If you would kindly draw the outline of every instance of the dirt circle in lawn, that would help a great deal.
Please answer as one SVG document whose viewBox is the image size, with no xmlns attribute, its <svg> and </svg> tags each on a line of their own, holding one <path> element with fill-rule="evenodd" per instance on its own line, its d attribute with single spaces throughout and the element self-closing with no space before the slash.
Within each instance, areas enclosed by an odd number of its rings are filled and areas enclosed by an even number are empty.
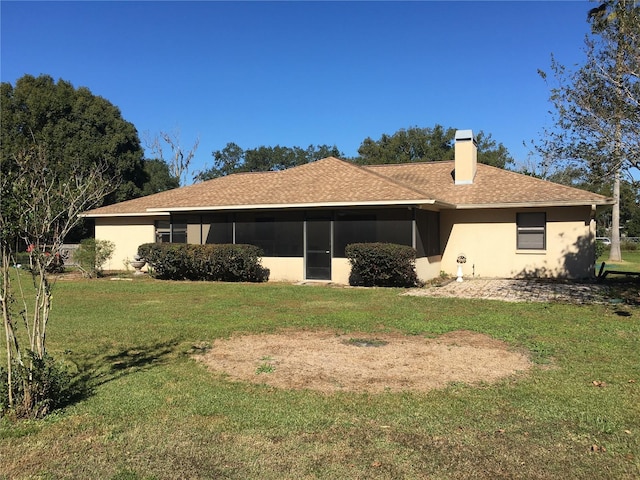
<svg viewBox="0 0 640 480">
<path fill-rule="evenodd" d="M 426 391 L 444 387 L 454 382 L 469 384 L 488 383 L 528 370 L 532 364 L 528 356 L 489 336 L 471 331 L 455 331 L 433 338 L 392 333 L 376 334 L 341 334 L 325 331 L 287 331 L 275 334 L 245 335 L 216 340 L 206 352 L 196 357 L 212 371 L 234 381 L 264 384 L 285 389 L 307 389 L 330 393 L 340 391 L 369 392 Z"/>
</svg>

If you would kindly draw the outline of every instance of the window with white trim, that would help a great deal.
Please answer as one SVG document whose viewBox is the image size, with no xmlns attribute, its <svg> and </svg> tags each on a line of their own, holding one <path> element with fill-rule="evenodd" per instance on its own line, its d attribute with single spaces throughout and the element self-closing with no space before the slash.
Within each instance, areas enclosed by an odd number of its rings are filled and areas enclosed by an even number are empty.
<svg viewBox="0 0 640 480">
<path fill-rule="evenodd" d="M 171 226 L 170 221 L 166 220 L 159 220 L 155 222 L 156 243 L 171 243 Z"/>
<path fill-rule="evenodd" d="M 546 249 L 546 214 L 543 212 L 530 212 L 526 213 L 517 213 L 517 249 L 522 250 L 542 250 Z"/>
</svg>

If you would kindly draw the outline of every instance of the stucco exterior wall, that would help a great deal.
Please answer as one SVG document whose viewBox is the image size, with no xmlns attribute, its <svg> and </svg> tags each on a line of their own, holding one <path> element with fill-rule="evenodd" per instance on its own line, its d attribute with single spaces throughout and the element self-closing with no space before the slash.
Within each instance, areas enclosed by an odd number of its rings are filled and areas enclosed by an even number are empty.
<svg viewBox="0 0 640 480">
<path fill-rule="evenodd" d="M 98 240 L 107 240 L 115 243 L 115 250 L 113 256 L 103 267 L 106 270 L 126 270 L 125 263 L 128 260 L 132 260 L 137 251 L 139 245 L 155 241 L 155 231 L 154 222 L 157 218 L 149 217 L 109 217 L 105 218 L 96 218 L 95 223 L 95 238 Z"/>
<path fill-rule="evenodd" d="M 292 282 L 302 281 L 304 276 L 304 263 L 303 258 L 291 257 L 281 258 L 283 257 L 262 257 L 262 266 L 267 268 L 270 270 L 269 281 Z"/>
<path fill-rule="evenodd" d="M 426 281 L 430 279 L 436 278 L 440 275 L 442 262 L 441 263 L 442 256 L 433 256 L 429 257 L 418 258 L 416 261 L 416 273 L 419 279 L 423 281 Z"/>
<path fill-rule="evenodd" d="M 332 270 L 332 282 L 340 284 L 349 285 L 349 278 L 351 270 L 351 266 L 348 259 L 344 258 L 333 258 L 331 266 Z"/>
<path fill-rule="evenodd" d="M 442 259 L 442 270 L 454 277 L 457 270 L 456 258 L 462 253 L 467 257 L 467 263 L 463 265 L 464 276 L 509 278 L 526 276 L 582 278 L 592 276 L 594 271 L 594 254 L 595 222 L 592 218 L 590 207 L 558 207 L 546 209 L 495 209 L 473 210 L 449 210 L 441 212 L 441 242 L 444 252 Z M 516 244 L 517 237 L 516 216 L 519 212 L 546 211 L 546 250 L 518 250 Z"/>
</svg>

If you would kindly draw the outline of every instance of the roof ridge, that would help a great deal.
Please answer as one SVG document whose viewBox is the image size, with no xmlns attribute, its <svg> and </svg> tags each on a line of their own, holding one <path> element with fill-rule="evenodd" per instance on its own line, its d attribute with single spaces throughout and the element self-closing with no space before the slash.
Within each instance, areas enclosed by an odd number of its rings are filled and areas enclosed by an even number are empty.
<svg viewBox="0 0 640 480">
<path fill-rule="evenodd" d="M 396 187 L 400 187 L 411 192 L 412 193 L 427 197 L 429 196 L 428 192 L 421 190 L 382 174 L 369 170 L 366 165 L 358 165 L 350 161 L 338 158 L 334 156 L 330 156 L 280 171 L 281 172 L 289 172 L 297 169 L 300 167 L 310 166 L 319 162 L 328 161 L 336 161 L 348 168 L 356 170 L 360 173 L 364 173 L 375 177 L 393 185 Z"/>
<path fill-rule="evenodd" d="M 450 163 L 454 163 L 453 158 L 448 160 L 438 160 L 418 161 L 402 162 L 398 163 L 378 164 L 363 165 L 363 167 L 371 168 L 375 168 L 380 167 L 380 168 L 389 167 L 398 167 L 418 165 L 428 165 Z"/>
</svg>

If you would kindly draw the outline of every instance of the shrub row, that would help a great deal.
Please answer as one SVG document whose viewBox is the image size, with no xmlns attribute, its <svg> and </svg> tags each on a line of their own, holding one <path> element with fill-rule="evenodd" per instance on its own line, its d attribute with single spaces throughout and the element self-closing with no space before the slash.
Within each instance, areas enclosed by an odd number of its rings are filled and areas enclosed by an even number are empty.
<svg viewBox="0 0 640 480">
<path fill-rule="evenodd" d="M 419 285 L 415 269 L 416 249 L 407 246 L 385 243 L 359 243 L 348 245 L 344 251 L 351 265 L 351 272 L 349 280 L 350 285 L 359 286 L 404 287 L 411 287 Z"/>
<path fill-rule="evenodd" d="M 242 281 L 255 282 L 263 282 L 268 280 L 269 270 L 261 266 L 261 248 L 251 245 L 226 244 L 206 245 L 176 244 L 166 243 L 162 244 L 154 243 L 142 244 L 138 249 L 138 255 L 147 262 L 150 268 L 150 273 L 155 277 L 160 279 L 181 280 L 200 280 L 238 282 Z"/>
</svg>

